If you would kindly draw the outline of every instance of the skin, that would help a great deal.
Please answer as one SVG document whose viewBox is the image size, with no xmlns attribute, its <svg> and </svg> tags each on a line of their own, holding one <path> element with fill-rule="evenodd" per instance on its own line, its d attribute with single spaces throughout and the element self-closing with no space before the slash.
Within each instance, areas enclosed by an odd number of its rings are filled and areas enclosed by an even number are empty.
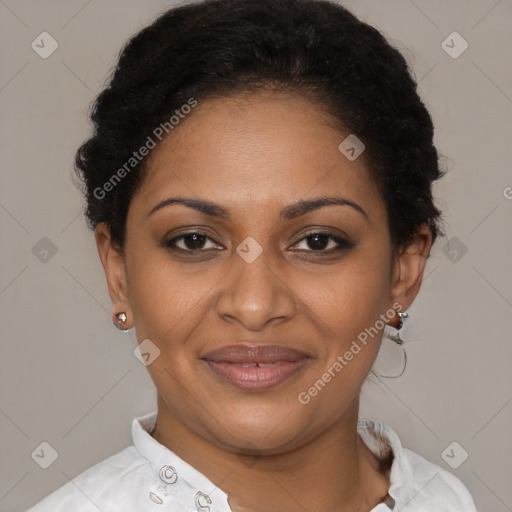
<svg viewBox="0 0 512 512">
<path fill-rule="evenodd" d="M 300 96 L 262 92 L 245 96 L 211 99 L 202 103 L 150 154 L 146 176 L 129 206 L 124 252 L 112 243 L 107 225 L 99 224 L 95 233 L 99 254 L 104 267 L 114 311 L 127 313 L 126 329 L 134 326 L 139 342 L 149 338 L 162 352 L 147 368 L 158 391 L 158 421 L 152 436 L 199 470 L 227 493 L 233 512 L 298 510 L 346 512 L 368 511 L 384 498 L 390 485 L 388 475 L 380 472 L 378 462 L 356 433 L 360 389 L 377 356 L 382 335 L 375 336 L 306 406 L 297 401 L 298 393 L 308 390 L 365 329 L 397 302 L 407 311 L 418 292 L 432 241 L 430 230 L 423 225 L 408 248 L 396 252 L 391 244 L 385 207 L 362 156 L 351 162 L 337 148 L 346 135 L 320 107 Z M 236 343 L 250 339 L 256 344 L 274 343 L 296 348 L 311 355 L 308 364 L 290 379 L 269 390 L 256 392 L 242 391 L 216 376 L 200 357 L 209 350 Z M 282 209 L 296 202 L 325 196 L 343 197 L 359 205 L 365 214 L 348 205 L 326 205 L 289 220 L 279 218 Z M 169 197 L 208 200 L 229 211 L 229 218 L 214 217 L 177 203 L 147 215 L 157 204 Z M 165 247 L 164 241 L 193 230 L 207 235 L 202 254 L 179 241 L 182 252 Z M 318 231 L 349 240 L 354 247 L 328 253 L 337 243 L 329 238 L 321 248 L 305 236 Z M 263 252 L 250 264 L 235 251 L 248 235 L 257 241 Z"/>
</svg>

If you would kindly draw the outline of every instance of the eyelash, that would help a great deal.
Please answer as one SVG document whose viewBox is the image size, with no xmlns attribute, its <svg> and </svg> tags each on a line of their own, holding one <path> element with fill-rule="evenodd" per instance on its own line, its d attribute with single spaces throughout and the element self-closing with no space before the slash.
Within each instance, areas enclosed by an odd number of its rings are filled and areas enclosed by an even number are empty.
<svg viewBox="0 0 512 512">
<path fill-rule="evenodd" d="M 327 255 L 354 248 L 354 244 L 343 238 L 338 237 L 326 232 L 320 231 L 312 231 L 305 234 L 294 246 L 314 235 L 323 235 L 328 237 L 328 245 L 331 240 L 338 244 L 337 247 L 326 249 L 316 250 L 310 249 L 305 252 L 312 253 L 323 254 Z M 176 243 L 191 235 L 198 235 L 204 237 L 215 244 L 219 245 L 208 235 L 199 231 L 190 231 L 165 241 L 164 246 L 173 251 L 185 253 L 197 253 L 195 254 L 206 253 L 212 251 L 216 251 L 219 249 L 183 249 L 176 246 Z"/>
</svg>

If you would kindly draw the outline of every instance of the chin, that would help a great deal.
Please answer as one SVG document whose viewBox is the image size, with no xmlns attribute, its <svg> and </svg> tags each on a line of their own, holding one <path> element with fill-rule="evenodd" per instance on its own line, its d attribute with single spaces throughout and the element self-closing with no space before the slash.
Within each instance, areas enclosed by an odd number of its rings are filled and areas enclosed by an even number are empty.
<svg viewBox="0 0 512 512">
<path fill-rule="evenodd" d="M 290 406 L 290 399 L 283 403 L 268 403 L 268 397 L 265 403 L 246 405 L 232 405 L 215 414 L 216 418 L 224 418 L 220 425 L 215 421 L 211 422 L 211 417 L 207 418 L 209 424 L 206 428 L 223 444 L 233 450 L 251 449 L 268 454 L 280 453 L 306 442 L 310 435 L 310 430 L 313 426 L 312 409 L 308 410 L 299 404 Z"/>
</svg>

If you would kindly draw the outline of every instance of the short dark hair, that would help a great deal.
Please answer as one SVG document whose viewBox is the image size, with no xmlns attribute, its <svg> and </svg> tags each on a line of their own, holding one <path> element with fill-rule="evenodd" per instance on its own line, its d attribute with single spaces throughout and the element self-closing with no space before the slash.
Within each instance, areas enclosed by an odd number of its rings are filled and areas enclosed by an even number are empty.
<svg viewBox="0 0 512 512">
<path fill-rule="evenodd" d="M 74 168 L 85 185 L 86 217 L 90 228 L 94 229 L 99 222 L 105 222 L 110 228 L 112 241 L 122 249 L 125 241 L 126 220 L 129 204 L 143 177 L 146 157 L 136 162 L 130 159 L 160 124 L 167 123 L 176 110 L 190 102 L 260 90 L 299 93 L 322 105 L 345 130 L 356 135 L 365 145 L 364 157 L 387 208 L 391 240 L 395 248 L 405 248 L 423 223 L 429 226 L 435 239 L 440 232 L 440 212 L 433 203 L 432 182 L 442 176 L 433 139 L 434 130 L 431 117 L 417 93 L 417 85 L 401 53 L 390 45 L 379 31 L 358 19 L 341 5 L 329 0 L 207 0 L 171 8 L 128 41 L 121 53 L 108 85 L 98 96 L 92 108 L 93 135 L 77 151 Z M 124 166 L 123 180 L 112 185 L 112 176 Z"/>
</svg>

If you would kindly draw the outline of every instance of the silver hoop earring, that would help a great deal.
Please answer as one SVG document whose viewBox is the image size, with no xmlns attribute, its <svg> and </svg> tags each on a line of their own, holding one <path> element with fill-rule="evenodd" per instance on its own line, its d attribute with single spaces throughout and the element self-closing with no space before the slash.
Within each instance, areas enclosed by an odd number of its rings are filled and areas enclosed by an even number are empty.
<svg viewBox="0 0 512 512">
<path fill-rule="evenodd" d="M 393 326 L 396 330 L 396 334 L 391 334 L 387 336 L 390 340 L 399 345 L 402 345 L 405 341 L 401 339 L 400 335 L 400 331 L 403 326 L 404 320 L 409 317 L 408 313 L 404 312 L 398 312 L 398 316 L 399 320 L 397 324 Z"/>
<path fill-rule="evenodd" d="M 404 321 L 409 316 L 408 313 L 397 312 L 397 313 L 386 325 L 396 330 L 396 332 L 391 334 L 385 330 L 385 338 L 390 340 L 400 348 L 398 349 L 402 354 L 404 360 L 403 363 L 403 367 L 401 371 L 398 375 L 383 375 L 373 370 L 372 371 L 376 376 L 384 378 L 397 378 L 403 375 L 405 371 L 407 364 L 407 355 L 406 351 L 402 345 L 406 342 L 400 337 L 400 331 L 403 327 Z M 391 357 L 394 359 L 396 354 Z M 394 345 L 390 345 L 389 348 Z"/>
</svg>

